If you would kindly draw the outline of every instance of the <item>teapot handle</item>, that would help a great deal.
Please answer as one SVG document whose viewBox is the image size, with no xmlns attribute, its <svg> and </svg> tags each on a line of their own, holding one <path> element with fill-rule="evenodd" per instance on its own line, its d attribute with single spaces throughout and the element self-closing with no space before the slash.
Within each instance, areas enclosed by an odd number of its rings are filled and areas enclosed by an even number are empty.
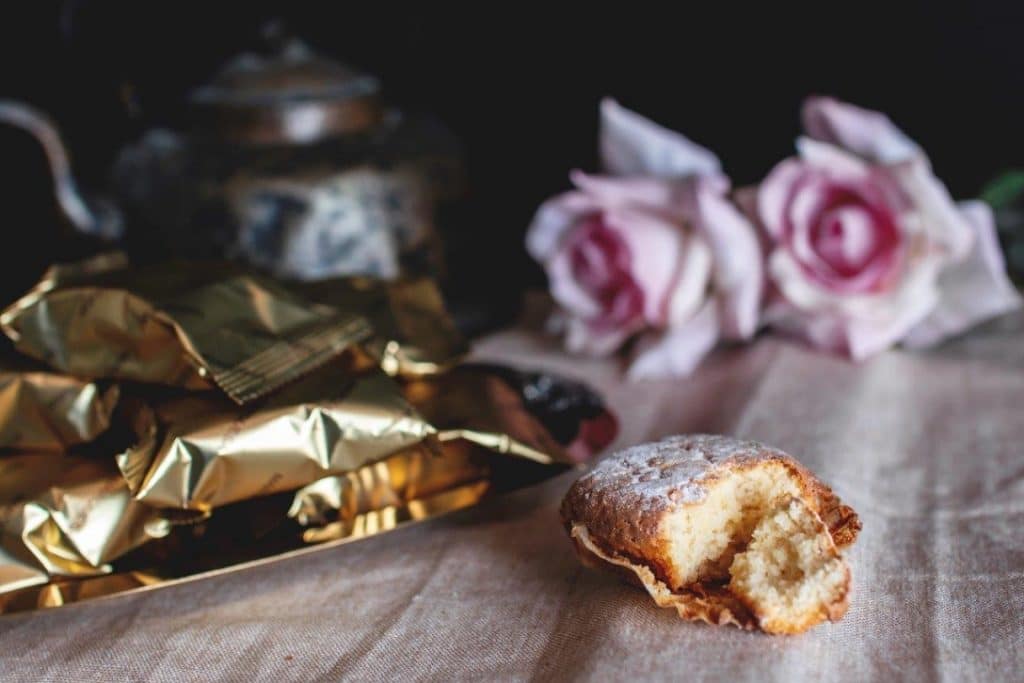
<svg viewBox="0 0 1024 683">
<path fill-rule="evenodd" d="M 0 124 L 6 124 L 22 129 L 34 137 L 42 147 L 47 158 L 53 179 L 55 196 L 60 207 L 73 226 L 80 232 L 108 239 L 121 237 L 123 225 L 120 213 L 114 205 L 104 200 L 88 200 L 80 193 L 71 171 L 68 152 L 54 123 L 46 114 L 24 103 L 0 99 Z"/>
</svg>

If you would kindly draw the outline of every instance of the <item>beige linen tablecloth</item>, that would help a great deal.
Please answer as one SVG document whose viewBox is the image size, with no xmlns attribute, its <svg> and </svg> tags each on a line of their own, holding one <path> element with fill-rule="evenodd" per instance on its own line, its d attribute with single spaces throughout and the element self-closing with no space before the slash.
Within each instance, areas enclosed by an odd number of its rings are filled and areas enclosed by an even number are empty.
<svg viewBox="0 0 1024 683">
<path fill-rule="evenodd" d="M 682 680 L 1022 680 L 1024 667 L 1024 316 L 998 321 L 939 350 L 923 353 L 891 352 L 860 366 L 775 339 L 717 353 L 689 380 L 626 384 L 613 363 L 568 358 L 551 342 L 524 332 L 504 332 L 478 344 L 477 356 L 529 367 L 544 367 L 585 379 L 602 391 L 622 420 L 617 447 L 685 431 L 717 431 L 760 439 L 796 454 L 860 512 L 865 528 L 849 555 L 854 573 L 854 600 L 844 620 L 795 637 L 774 637 L 679 621 L 673 612 L 657 609 L 641 591 L 580 567 L 558 522 L 557 507 L 572 474 L 451 517 L 300 559 L 131 597 L 0 619 L 0 678 L 6 681 L 375 680 L 677 679 Z"/>
</svg>

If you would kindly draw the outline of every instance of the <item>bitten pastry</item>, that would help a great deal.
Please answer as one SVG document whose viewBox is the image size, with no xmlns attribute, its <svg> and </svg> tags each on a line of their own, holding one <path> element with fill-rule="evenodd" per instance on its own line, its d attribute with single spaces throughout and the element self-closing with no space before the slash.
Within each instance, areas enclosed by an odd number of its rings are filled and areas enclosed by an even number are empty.
<svg viewBox="0 0 1024 683">
<path fill-rule="evenodd" d="M 827 619 L 836 621 L 846 612 L 850 590 L 850 571 L 839 550 L 853 543 L 861 526 L 857 514 L 801 464 L 783 452 L 756 442 L 715 435 L 685 435 L 637 446 L 606 458 L 571 487 L 562 504 L 562 518 L 585 565 L 611 568 L 642 584 L 660 607 L 674 607 L 683 618 L 778 633 L 799 633 Z"/>
</svg>

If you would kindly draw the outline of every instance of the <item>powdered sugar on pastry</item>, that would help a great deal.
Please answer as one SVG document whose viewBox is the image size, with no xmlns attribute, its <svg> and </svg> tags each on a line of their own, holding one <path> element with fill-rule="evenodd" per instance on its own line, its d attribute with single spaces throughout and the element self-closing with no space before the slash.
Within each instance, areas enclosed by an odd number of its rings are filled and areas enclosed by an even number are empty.
<svg viewBox="0 0 1024 683">
<path fill-rule="evenodd" d="M 650 505 L 662 502 L 666 504 L 686 504 L 698 502 L 704 498 L 707 492 L 703 482 L 704 476 L 727 460 L 737 464 L 786 456 L 780 451 L 770 449 L 755 441 L 743 441 L 720 435 L 699 434 L 670 436 L 660 441 L 637 445 L 605 459 L 580 480 L 591 480 L 595 487 L 606 490 L 622 490 Z"/>
</svg>

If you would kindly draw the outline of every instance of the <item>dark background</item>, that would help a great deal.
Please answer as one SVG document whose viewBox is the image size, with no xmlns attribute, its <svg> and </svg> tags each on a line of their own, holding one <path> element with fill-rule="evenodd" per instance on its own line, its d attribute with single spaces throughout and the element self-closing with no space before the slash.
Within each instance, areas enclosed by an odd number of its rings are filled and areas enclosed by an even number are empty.
<svg viewBox="0 0 1024 683">
<path fill-rule="evenodd" d="M 388 100 L 410 111 L 434 113 L 465 142 L 472 187 L 471 207 L 480 266 L 462 265 L 463 274 L 488 282 L 498 297 L 542 280 L 521 249 L 522 234 L 538 202 L 567 187 L 567 171 L 573 167 L 594 168 L 596 160 L 597 101 L 606 94 L 715 150 L 738 185 L 756 181 L 793 147 L 801 98 L 808 93 L 828 93 L 886 112 L 928 151 L 939 174 L 957 197 L 972 196 L 999 170 L 1024 163 L 1020 132 L 1024 116 L 1024 2 L 978 2 L 940 9 L 939 3 L 829 4 L 752 9 L 740 3 L 709 10 L 694 3 L 665 3 L 657 9 L 632 2 L 599 10 L 597 3 L 560 10 L 494 4 L 462 12 L 439 10 L 434 3 L 322 3 L 76 2 L 9 3 L 0 12 L 0 97 L 25 99 L 52 114 L 67 137 L 81 185 L 101 190 L 116 148 L 152 124 L 181 125 L 184 94 L 209 76 L 226 59 L 255 42 L 266 19 L 283 16 L 288 26 L 318 49 L 382 77 Z M 0 201 L 7 239 L 0 248 L 0 294 L 6 298 L 29 285 L 62 246 L 43 157 L 26 136 L 0 129 Z M 131 84 L 138 111 L 133 115 L 125 103 L 125 84 Z"/>
</svg>

